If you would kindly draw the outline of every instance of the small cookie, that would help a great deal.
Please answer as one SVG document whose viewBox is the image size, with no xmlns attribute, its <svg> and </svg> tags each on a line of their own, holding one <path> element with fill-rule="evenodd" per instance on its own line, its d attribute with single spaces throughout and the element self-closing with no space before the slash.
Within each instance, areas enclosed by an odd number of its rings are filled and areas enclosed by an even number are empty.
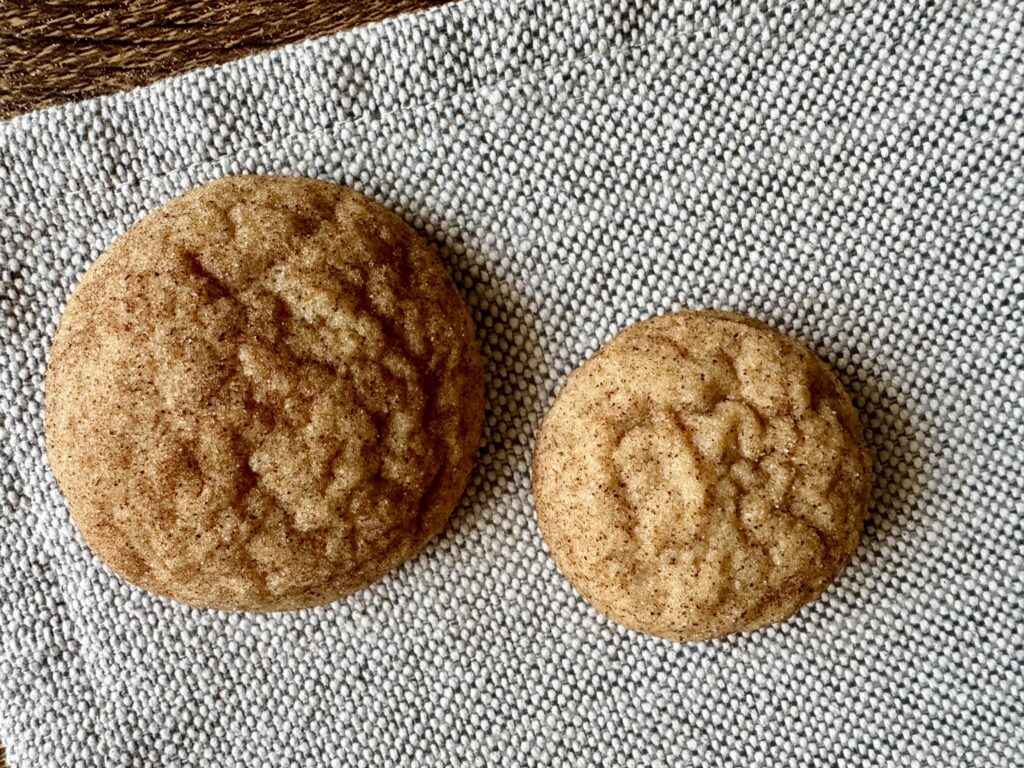
<svg viewBox="0 0 1024 768">
<path fill-rule="evenodd" d="M 533 482 L 539 526 L 558 566 L 580 593 L 598 609 L 629 628 L 675 640 L 704 640 L 755 630 L 783 620 L 823 592 L 855 551 L 869 499 L 871 476 L 870 460 L 851 401 L 834 375 L 807 349 L 763 324 L 737 314 L 707 311 L 677 313 L 635 324 L 619 334 L 570 376 L 545 419 L 534 451 Z"/>
<path fill-rule="evenodd" d="M 88 543 L 111 569 L 144 589 L 196 606 L 259 611 L 296 609 L 321 604 L 359 590 L 412 556 L 444 526 L 468 481 L 483 416 L 483 370 L 469 313 L 432 248 L 395 214 L 348 187 L 301 178 L 241 176 L 214 181 L 173 200 L 132 227 L 90 267 L 69 302 L 54 340 L 46 383 L 46 434 L 49 459 L 74 519 Z"/>
</svg>

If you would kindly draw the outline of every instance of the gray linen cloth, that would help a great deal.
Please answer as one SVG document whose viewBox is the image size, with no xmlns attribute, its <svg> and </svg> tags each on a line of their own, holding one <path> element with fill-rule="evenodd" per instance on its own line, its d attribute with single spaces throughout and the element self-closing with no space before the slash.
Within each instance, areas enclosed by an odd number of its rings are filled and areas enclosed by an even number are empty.
<svg viewBox="0 0 1024 768">
<path fill-rule="evenodd" d="M 467 0 L 461 3 L 166 81 L 133 93 L 35 113 L 0 125 L 2 496 L 0 524 L 0 730 L 14 768 L 48 766 L 826 766 L 1020 766 L 1022 762 L 1022 436 L 1024 292 L 1024 14 L 1016 1 Z M 474 312 L 489 370 L 489 414 L 475 476 L 449 526 L 422 555 L 358 595 L 324 608 L 286 615 L 229 615 L 181 607 L 129 587 L 104 569 L 75 533 L 42 452 L 43 377 L 49 341 L 67 295 L 88 264 L 125 228 L 161 202 L 207 179 L 240 171 L 304 174 L 351 184 L 399 211 L 440 250 Z M 706 644 L 674 644 L 628 632 L 604 619 L 576 596 L 554 567 L 535 525 L 527 467 L 538 422 L 566 374 L 625 324 L 668 310 L 706 306 L 747 311 L 806 342 L 836 368 L 860 407 L 878 473 L 873 509 L 855 559 L 824 597 L 778 628 Z"/>
</svg>

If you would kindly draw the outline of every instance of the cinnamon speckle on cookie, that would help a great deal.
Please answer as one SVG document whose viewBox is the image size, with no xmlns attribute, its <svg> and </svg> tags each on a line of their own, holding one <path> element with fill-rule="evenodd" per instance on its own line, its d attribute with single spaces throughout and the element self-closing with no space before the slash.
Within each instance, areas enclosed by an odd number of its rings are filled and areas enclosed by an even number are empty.
<svg viewBox="0 0 1024 768">
<path fill-rule="evenodd" d="M 416 553 L 444 525 L 467 483 L 480 433 L 483 411 L 483 369 L 469 314 L 433 249 L 396 215 L 352 189 L 311 179 L 241 175 L 217 180 L 173 200 L 132 227 L 92 265 L 71 298 L 53 343 L 46 385 L 47 454 L 74 519 L 88 543 L 112 569 L 140 587 L 196 606 L 264 611 L 301 608 L 328 602 L 365 586 Z"/>
<path fill-rule="evenodd" d="M 704 640 L 757 629 L 783 620 L 820 595 L 850 559 L 856 547 L 869 500 L 872 467 L 855 412 L 840 383 L 818 358 L 793 340 L 750 318 L 728 312 L 679 312 L 633 325 L 611 340 L 569 378 L 543 423 L 534 453 L 533 482 L 539 526 L 559 568 L 586 599 L 608 616 L 633 629 L 675 640 Z"/>
</svg>

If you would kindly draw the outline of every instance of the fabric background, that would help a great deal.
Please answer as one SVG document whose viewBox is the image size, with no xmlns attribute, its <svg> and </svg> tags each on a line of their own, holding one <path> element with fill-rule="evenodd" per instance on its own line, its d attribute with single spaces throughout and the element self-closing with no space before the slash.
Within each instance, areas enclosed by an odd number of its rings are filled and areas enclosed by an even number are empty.
<svg viewBox="0 0 1024 768">
<path fill-rule="evenodd" d="M 728 0 L 467 0 L 460 4 L 195 73 L 129 94 L 36 113 L 0 125 L 0 303 L 3 502 L 0 517 L 0 729 L 11 766 L 766 766 L 770 765 L 1019 766 L 1022 728 L 1022 472 L 1024 244 L 1024 18 L 1014 0 L 741 2 Z M 477 471 L 449 527 L 422 555 L 364 592 L 329 607 L 287 615 L 226 615 L 180 607 L 129 587 L 104 570 L 79 539 L 49 473 L 42 448 L 42 393 L 47 347 L 65 299 L 84 269 L 118 233 L 158 204 L 204 180 L 240 170 L 305 174 L 352 184 L 394 208 L 437 244 L 474 312 L 489 370 L 489 413 Z M 565 375 L 625 324 L 669 309 L 704 306 L 744 310 L 798 337 L 836 367 L 861 411 L 878 472 L 873 510 L 855 560 L 822 599 L 779 628 L 705 644 L 679 645 L 637 635 L 605 621 L 576 596 L 552 564 L 535 525 L 527 470 L 535 428 Z"/>
</svg>

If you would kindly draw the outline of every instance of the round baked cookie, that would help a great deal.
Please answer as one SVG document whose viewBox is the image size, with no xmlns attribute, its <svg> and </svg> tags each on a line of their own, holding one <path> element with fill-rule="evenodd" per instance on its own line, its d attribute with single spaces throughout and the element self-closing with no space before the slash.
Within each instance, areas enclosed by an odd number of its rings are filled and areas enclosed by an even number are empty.
<svg viewBox="0 0 1024 768">
<path fill-rule="evenodd" d="M 870 460 L 852 404 L 836 377 L 807 349 L 763 324 L 738 314 L 707 311 L 670 314 L 627 327 L 570 376 L 543 422 L 535 449 L 532 478 L 539 526 L 559 568 L 579 592 L 600 611 L 627 627 L 673 640 L 698 641 L 749 631 L 783 620 L 820 595 L 850 559 L 856 547 L 869 499 L 871 476 Z"/>
<path fill-rule="evenodd" d="M 53 344 L 46 382 L 46 434 L 49 459 L 74 519 L 87 542 L 111 569 L 146 590 L 199 607 L 260 611 L 297 609 L 325 603 L 360 589 L 411 557 L 444 526 L 467 483 L 480 434 L 483 411 L 483 369 L 469 313 L 433 249 L 395 214 L 350 188 L 304 178 L 242 176 L 223 178 L 190 191 L 147 216 L 121 237 L 90 267 L 68 303 Z"/>
</svg>

